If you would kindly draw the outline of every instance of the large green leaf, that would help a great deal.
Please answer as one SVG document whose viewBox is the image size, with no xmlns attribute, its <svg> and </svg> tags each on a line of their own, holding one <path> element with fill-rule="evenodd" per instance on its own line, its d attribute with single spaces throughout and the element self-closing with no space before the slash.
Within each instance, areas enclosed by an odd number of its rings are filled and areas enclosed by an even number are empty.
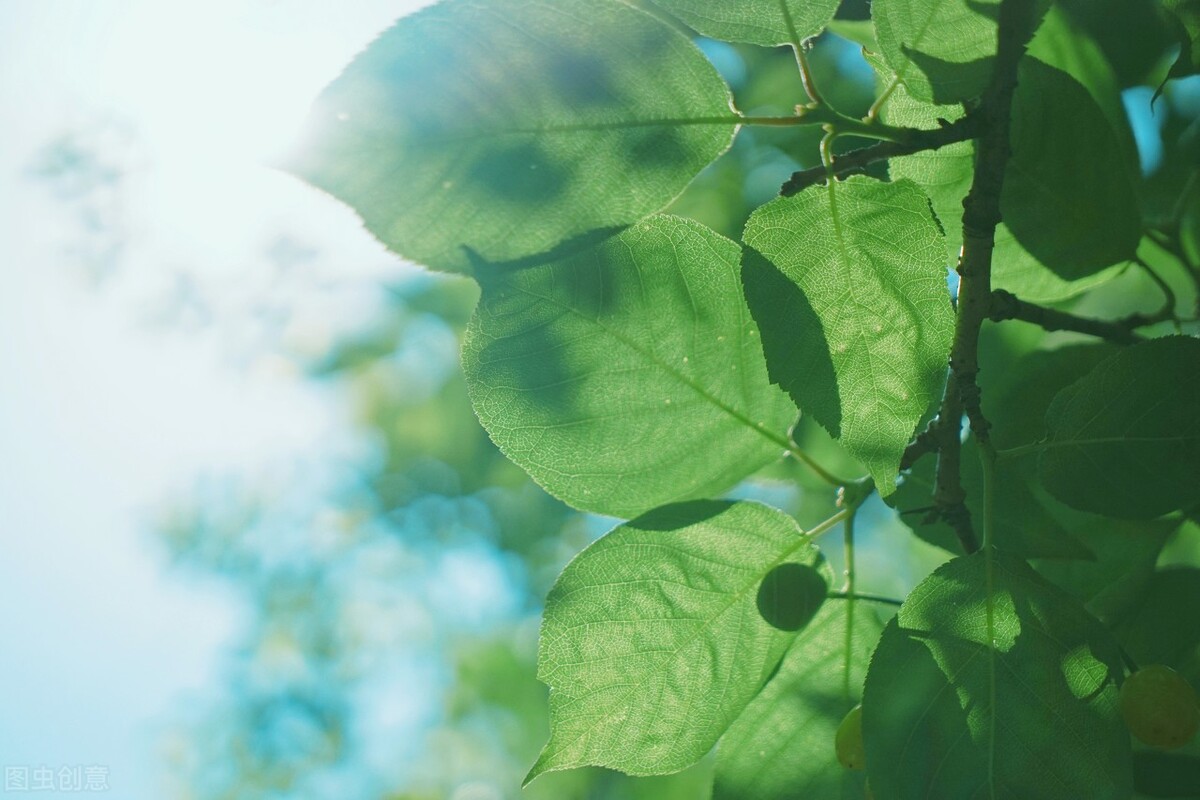
<svg viewBox="0 0 1200 800">
<path fill-rule="evenodd" d="M 1141 216 L 1131 154 L 1125 137 L 1117 133 L 1110 120 L 1085 86 L 1063 71 L 1030 57 L 1021 61 L 1018 90 L 1013 97 L 1012 149 L 1001 200 L 1001 211 L 1007 227 L 1025 250 L 1064 280 L 1073 280 L 1135 257 L 1141 237 Z"/>
<path fill-rule="evenodd" d="M 1123 669 L 1113 637 L 1075 601 L 1046 582 L 1022 561 L 996 552 L 984 551 L 946 563 L 914 589 L 897 616 L 885 629 L 865 680 L 863 719 L 869 777 L 877 795 L 892 800 L 957 800 L 961 798 L 1014 798 L 1040 800 L 1129 798 L 1131 791 L 1130 742 L 1117 708 L 1117 683 Z"/>
<path fill-rule="evenodd" d="M 716 495 L 784 452 L 787 428 L 797 415 L 793 403 L 769 383 L 757 330 L 744 302 L 738 276 L 739 247 L 695 222 L 658 215 L 598 245 L 557 261 L 523 269 L 479 268 L 483 294 L 464 341 L 463 364 L 476 413 L 499 447 L 551 493 L 579 509 L 628 518 L 667 502 Z"/>
<path fill-rule="evenodd" d="M 1047 436 L 1039 462 L 1040 473 L 1047 488 L 1058 499 L 1078 509 L 1121 518 L 1149 518 L 1200 503 L 1200 363 L 1200 340 L 1175 336 L 1148 341 L 1118 352 L 1083 378 L 1059 392 L 1046 412 Z"/>
<path fill-rule="evenodd" d="M 586 549 L 563 572 L 548 596 L 540 640 L 539 678 L 551 687 L 551 737 L 528 778 L 550 771 L 588 765 L 609 766 L 635 776 L 676 772 L 703 757 L 764 684 L 795 634 L 817 613 L 828 591 L 828 570 L 810 539 L 783 513 L 756 503 L 698 501 L 661 508 L 619 527 Z"/>
<path fill-rule="evenodd" d="M 979 96 L 990 80 L 997 43 L 997 23 L 999 0 L 873 0 L 872 11 L 878 42 L 889 65 L 913 95 L 921 100 L 948 103 L 963 101 Z"/>
<path fill-rule="evenodd" d="M 833 744 L 837 728 L 845 714 L 858 703 L 869 660 L 880 635 L 880 622 L 872 609 L 857 601 L 851 616 L 849 602 L 827 602 L 810 624 L 798 635 L 777 672 L 721 739 L 718 746 L 713 800 L 806 800 L 810 798 L 856 800 L 863 797 L 863 773 L 849 772 L 837 761 Z"/>
<path fill-rule="evenodd" d="M 751 214 L 743 238 L 753 250 L 744 257 L 743 277 L 750 306 L 763 331 L 763 342 L 771 377 L 866 467 L 884 496 L 892 492 L 900 457 L 916 426 L 939 391 L 944 378 L 954 321 L 945 279 L 944 245 L 926 195 L 911 181 L 883 183 L 860 175 L 773 200 Z"/>
<path fill-rule="evenodd" d="M 436 269 L 469 273 L 471 250 L 487 261 L 510 261 L 543 252 L 597 229 L 629 224 L 665 207 L 703 167 L 727 148 L 737 123 L 725 84 L 699 50 L 674 28 L 616 0 L 447 0 L 400 21 L 369 46 L 319 98 L 307 124 L 306 138 L 287 168 L 353 207 L 381 242 L 402 255 Z"/>
<path fill-rule="evenodd" d="M 653 0 L 655 4 L 673 13 L 701 34 L 717 39 L 734 42 L 743 42 L 767 46 L 799 43 L 820 33 L 833 18 L 840 0 Z"/>
</svg>

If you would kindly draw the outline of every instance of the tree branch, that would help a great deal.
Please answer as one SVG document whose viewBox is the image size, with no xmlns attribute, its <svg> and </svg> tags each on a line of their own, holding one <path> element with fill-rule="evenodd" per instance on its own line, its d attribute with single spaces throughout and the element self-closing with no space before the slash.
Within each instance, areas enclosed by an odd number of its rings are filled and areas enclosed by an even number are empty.
<svg viewBox="0 0 1200 800">
<path fill-rule="evenodd" d="M 883 160 L 938 148 L 977 137 L 982 131 L 982 118 L 976 114 L 970 114 L 952 123 L 944 123 L 940 128 L 928 130 L 914 129 L 897 129 L 905 131 L 903 140 L 885 141 L 849 152 L 837 157 L 832 163 L 832 173 L 837 177 L 865 169 L 867 165 Z M 780 196 L 792 196 L 806 188 L 824 181 L 828 172 L 823 164 L 796 172 L 781 186 Z M 854 135 L 856 131 L 846 131 L 846 135 Z"/>
<path fill-rule="evenodd" d="M 1004 290 L 993 290 L 989 319 L 993 321 L 1017 320 L 1040 326 L 1047 331 L 1071 331 L 1098 337 L 1119 344 L 1127 345 L 1135 343 L 1141 339 L 1132 329 L 1149 323 L 1149 318 L 1138 315 L 1115 321 L 1087 318 L 1027 302 Z"/>
<path fill-rule="evenodd" d="M 935 515 L 951 526 L 967 555 L 977 551 L 979 546 L 965 502 L 966 493 L 961 484 L 961 421 L 963 412 L 958 386 L 952 371 L 946 385 L 941 408 L 933 429 L 937 444 L 936 450 L 938 457 L 935 478 L 934 496 Z"/>
<path fill-rule="evenodd" d="M 938 446 L 937 427 L 937 420 L 935 419 L 928 424 L 909 444 L 902 455 L 899 468 L 902 472 L 912 468 L 923 456 L 935 452 Z"/>
<path fill-rule="evenodd" d="M 972 187 L 963 202 L 963 246 L 958 267 L 960 281 L 954 337 L 951 350 L 949 375 L 937 421 L 938 459 L 934 498 L 940 517 L 953 527 L 967 553 L 978 549 L 961 484 L 961 420 L 964 412 L 981 447 L 989 446 L 988 423 L 982 412 L 977 378 L 979 332 L 991 308 L 991 270 L 996 225 L 1001 221 L 1000 198 L 1009 157 L 1012 99 L 1017 83 L 1018 64 L 1035 27 L 1035 0 L 1002 0 L 999 13 L 997 54 L 991 82 L 984 94 L 978 111 L 986 125 L 977 145 Z"/>
</svg>

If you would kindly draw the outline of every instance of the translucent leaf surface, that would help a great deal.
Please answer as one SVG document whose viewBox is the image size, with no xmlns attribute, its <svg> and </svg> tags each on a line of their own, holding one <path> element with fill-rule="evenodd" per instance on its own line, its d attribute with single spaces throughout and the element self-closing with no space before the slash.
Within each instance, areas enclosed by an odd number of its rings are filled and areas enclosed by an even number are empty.
<svg viewBox="0 0 1200 800">
<path fill-rule="evenodd" d="M 869 660 L 882 629 L 872 608 L 856 601 L 851 620 L 847 601 L 829 601 L 797 637 L 774 676 L 721 739 L 718 746 L 713 800 L 807 800 L 811 798 L 858 800 L 863 797 L 863 773 L 847 771 L 837 760 L 833 744 L 837 728 L 846 713 L 859 702 Z"/>
<path fill-rule="evenodd" d="M 953 316 L 945 280 L 944 245 L 927 197 L 910 181 L 887 183 L 857 176 L 774 200 L 751 214 L 743 238 L 754 251 L 747 253 L 742 271 L 748 299 L 761 328 L 771 379 L 785 388 L 805 413 L 810 414 L 867 467 L 883 495 L 893 491 L 900 456 L 921 417 L 939 391 L 945 373 L 953 327 Z"/>
<path fill-rule="evenodd" d="M 1078 509 L 1123 518 L 1149 518 L 1200 503 L 1200 361 L 1200 341 L 1188 337 L 1176 336 L 1148 341 L 1118 352 L 1056 396 L 1046 413 L 1048 436 L 1039 461 L 1040 473 L 1048 490 L 1057 498 Z"/>
<path fill-rule="evenodd" d="M 308 122 L 305 139 L 287 168 L 353 207 L 380 241 L 400 254 L 435 269 L 469 273 L 471 251 L 488 261 L 509 261 L 550 250 L 596 229 L 629 224 L 665 207 L 701 169 L 727 148 L 736 127 L 727 89 L 714 68 L 687 38 L 663 22 L 616 0 L 447 0 L 402 20 L 372 43 L 319 98 Z"/>
<path fill-rule="evenodd" d="M 654 0 L 655 4 L 673 13 L 701 34 L 712 38 L 734 42 L 744 42 L 767 46 L 801 42 L 820 33 L 831 20 L 839 4 L 839 0 Z"/>
<path fill-rule="evenodd" d="M 878 41 L 888 63 L 914 96 L 922 100 L 943 103 L 960 102 L 980 95 L 990 79 L 997 42 L 998 0 L 874 0 L 871 7 Z"/>
<path fill-rule="evenodd" d="M 1113 637 L 1076 602 L 1050 585 L 1018 558 L 981 552 L 949 562 L 923 581 L 910 595 L 896 618 L 886 627 L 869 669 L 865 687 L 863 721 L 870 781 L 877 796 L 901 800 L 957 800 L 961 798 L 1005 798 L 1039 800 L 1128 798 L 1131 793 L 1130 740 L 1117 711 L 1117 682 L 1123 670 Z"/>
<path fill-rule="evenodd" d="M 464 341 L 463 364 L 476 413 L 499 447 L 551 493 L 578 508 L 628 519 L 666 502 L 716 495 L 784 452 L 787 430 L 796 417 L 796 407 L 768 381 L 757 329 L 743 298 L 738 276 L 739 247 L 697 223 L 659 215 L 574 256 L 529 268 L 481 270 L 483 294 Z"/>
<path fill-rule="evenodd" d="M 636 776 L 676 772 L 703 757 L 764 684 L 797 631 L 817 613 L 827 593 L 828 571 L 808 537 L 783 513 L 759 504 L 700 501 L 661 508 L 619 527 L 589 547 L 566 568 L 547 598 L 539 650 L 539 678 L 551 687 L 551 737 L 528 778 L 550 771 L 586 765 L 607 766 Z"/>
</svg>

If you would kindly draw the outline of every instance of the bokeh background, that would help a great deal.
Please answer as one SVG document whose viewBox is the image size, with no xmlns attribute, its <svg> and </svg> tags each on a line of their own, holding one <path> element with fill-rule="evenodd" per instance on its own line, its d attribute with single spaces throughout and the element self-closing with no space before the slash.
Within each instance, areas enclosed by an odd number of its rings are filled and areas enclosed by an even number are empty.
<svg viewBox="0 0 1200 800">
<path fill-rule="evenodd" d="M 112 796 L 127 799 L 291 798 L 495 800 L 512 797 L 546 735 L 545 689 L 534 678 L 540 600 L 565 562 L 612 523 L 575 513 L 546 496 L 499 456 L 474 420 L 458 372 L 458 337 L 476 297 L 468 280 L 431 277 L 382 249 L 347 209 L 270 166 L 284 153 L 314 96 L 377 32 L 421 4 L 412 0 L 218 0 L 189 4 L 148 0 L 0 0 L 0 724 L 0 767 L 24 770 L 102 766 Z M 735 237 L 748 211 L 773 196 L 784 177 L 815 158 L 815 132 L 745 132 L 731 153 L 705 172 L 674 208 Z M 804 97 L 788 53 L 700 42 L 750 113 L 786 113 Z M 1158 171 L 1172 142 L 1197 138 L 1200 83 L 1179 80 L 1151 111 L 1149 86 L 1131 85 L 1125 95 L 1146 172 Z M 703 763 L 677 777 L 636 781 L 596 769 L 546 776 L 520 796 L 532 798 L 704 798 L 710 765 Z M 863 512 L 863 588 L 899 596 L 943 555 L 917 541 L 901 556 L 870 543 L 907 534 L 881 505 Z M 828 97 L 846 111 L 862 113 L 872 98 L 874 75 L 850 40 L 826 35 L 812 53 Z M 781 466 L 737 490 L 806 513 L 804 479 Z"/>
</svg>

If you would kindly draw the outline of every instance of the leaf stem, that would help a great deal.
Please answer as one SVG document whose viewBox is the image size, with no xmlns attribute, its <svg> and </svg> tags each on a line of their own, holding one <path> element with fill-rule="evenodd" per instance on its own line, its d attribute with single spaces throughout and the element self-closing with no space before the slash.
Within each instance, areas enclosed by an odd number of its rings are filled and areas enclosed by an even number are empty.
<svg viewBox="0 0 1200 800">
<path fill-rule="evenodd" d="M 823 105 L 824 101 L 819 91 L 802 42 L 798 41 L 786 3 L 780 3 L 787 18 L 787 23 L 793 37 L 792 48 L 794 52 L 804 88 L 812 103 Z"/>
<path fill-rule="evenodd" d="M 853 482 L 839 478 L 827 470 L 793 443 L 789 442 L 787 450 L 788 454 L 805 465 L 821 480 L 836 488 L 843 487 Z"/>
<path fill-rule="evenodd" d="M 895 75 L 879 97 L 874 100 L 867 113 L 865 118 L 868 122 L 877 120 L 881 111 L 883 106 L 901 83 L 899 76 Z"/>
<path fill-rule="evenodd" d="M 843 526 L 843 534 L 845 566 L 844 570 L 845 580 L 843 591 L 847 597 L 843 669 L 843 694 L 846 701 L 851 699 L 851 673 L 853 648 L 854 616 L 856 593 L 856 578 L 854 536 L 854 525 L 858 508 L 857 504 L 850 507 Z"/>
<path fill-rule="evenodd" d="M 1178 239 L 1178 225 L 1172 225 L 1170 231 L 1152 228 L 1146 231 L 1148 238 L 1156 245 L 1175 259 L 1192 281 L 1196 289 L 1195 313 L 1200 318 L 1200 267 L 1191 261 Z"/>
<path fill-rule="evenodd" d="M 983 546 L 986 551 L 994 545 L 994 531 L 995 511 L 994 504 L 996 475 L 995 466 L 997 458 L 997 453 L 990 441 L 979 443 L 979 455 L 982 467 L 983 485 Z"/>
<path fill-rule="evenodd" d="M 809 539 L 813 539 L 823 534 L 845 520 L 850 513 L 850 509 L 841 509 L 830 517 L 815 526 L 810 530 L 804 533 Z"/>
<path fill-rule="evenodd" d="M 1047 447 L 1049 443 L 1045 441 L 1038 441 L 1019 446 L 995 451 L 996 461 L 1004 461 L 1021 457 L 1039 452 Z"/>
<path fill-rule="evenodd" d="M 898 607 L 902 606 L 904 601 L 899 599 L 878 595 L 858 592 L 851 594 L 844 592 L 832 592 L 827 595 L 827 599 L 848 600 L 846 601 L 857 600 L 890 605 Z"/>
<path fill-rule="evenodd" d="M 1130 674 L 1135 673 L 1139 670 L 1139 666 L 1126 650 L 1120 643 L 1117 643 L 1118 652 L 1127 669 Z"/>
</svg>

